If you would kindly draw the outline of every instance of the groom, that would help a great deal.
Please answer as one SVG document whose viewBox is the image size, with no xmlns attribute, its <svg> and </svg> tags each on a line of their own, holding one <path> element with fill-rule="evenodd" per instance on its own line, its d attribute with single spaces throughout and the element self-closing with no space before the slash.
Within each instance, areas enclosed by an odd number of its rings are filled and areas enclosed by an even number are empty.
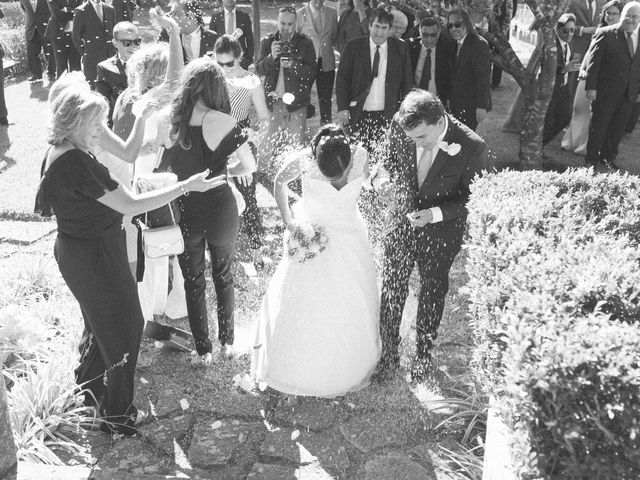
<svg viewBox="0 0 640 480">
<path fill-rule="evenodd" d="M 391 125 L 388 140 L 388 154 L 383 162 L 388 178 L 376 180 L 373 185 L 390 207 L 389 232 L 383 240 L 384 251 L 383 280 L 381 303 L 381 332 L 383 353 L 375 375 L 380 379 L 387 377 L 399 366 L 399 328 L 407 295 L 410 274 L 417 261 L 421 284 L 417 317 L 417 353 L 411 368 L 412 381 L 419 382 L 426 379 L 432 367 L 431 352 L 443 311 L 450 267 L 461 247 L 467 214 L 466 204 L 470 194 L 470 186 L 476 174 L 486 167 L 487 148 L 485 142 L 474 132 L 445 113 L 442 103 L 434 94 L 423 90 L 413 90 L 404 99 Z"/>
</svg>

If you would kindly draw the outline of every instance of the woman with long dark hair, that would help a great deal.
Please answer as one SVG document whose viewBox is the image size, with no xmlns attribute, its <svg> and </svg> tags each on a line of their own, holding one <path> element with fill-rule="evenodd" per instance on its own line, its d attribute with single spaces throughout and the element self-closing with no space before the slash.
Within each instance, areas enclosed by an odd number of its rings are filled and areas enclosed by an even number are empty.
<svg viewBox="0 0 640 480">
<path fill-rule="evenodd" d="M 229 185 L 225 184 L 204 194 L 183 195 L 178 201 L 181 214 L 180 224 L 185 242 L 185 249 L 179 260 L 184 279 L 189 321 L 195 343 L 197 354 L 192 363 L 205 366 L 212 362 L 212 344 L 209 338 L 208 319 L 205 292 L 205 248 L 210 252 L 212 273 L 217 299 L 218 335 L 224 357 L 231 357 L 234 338 L 234 289 L 233 266 L 239 219 L 235 197 Z M 231 154 L 237 151 L 241 168 L 231 174 L 240 175 L 250 171 L 255 167 L 253 157 L 246 142 L 247 135 L 240 125 L 230 115 L 230 102 L 223 71 L 217 63 L 208 57 L 192 60 L 185 68 L 180 85 L 170 108 L 170 145 L 166 145 L 160 169 L 166 169 L 176 174 L 180 180 L 207 169 L 214 175 L 226 174 L 228 161 Z"/>
</svg>

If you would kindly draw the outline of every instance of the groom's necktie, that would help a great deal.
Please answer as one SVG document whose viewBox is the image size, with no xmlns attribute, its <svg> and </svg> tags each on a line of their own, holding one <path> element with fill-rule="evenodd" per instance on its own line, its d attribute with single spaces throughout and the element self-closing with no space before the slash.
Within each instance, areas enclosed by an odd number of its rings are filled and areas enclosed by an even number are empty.
<svg viewBox="0 0 640 480">
<path fill-rule="evenodd" d="M 432 150 L 429 148 L 424 148 L 421 153 L 420 157 L 418 160 L 417 171 L 418 189 L 420 189 L 426 178 L 431 167 L 432 161 Z"/>
<path fill-rule="evenodd" d="M 633 41 L 632 37 L 632 33 L 626 33 L 626 38 L 627 44 L 631 58 L 633 59 L 633 58 L 635 54 L 635 50 Z"/>
<path fill-rule="evenodd" d="M 380 55 L 380 46 L 376 46 L 376 51 L 375 51 L 373 63 L 372 68 L 372 79 L 378 76 L 379 71 Z"/>
</svg>

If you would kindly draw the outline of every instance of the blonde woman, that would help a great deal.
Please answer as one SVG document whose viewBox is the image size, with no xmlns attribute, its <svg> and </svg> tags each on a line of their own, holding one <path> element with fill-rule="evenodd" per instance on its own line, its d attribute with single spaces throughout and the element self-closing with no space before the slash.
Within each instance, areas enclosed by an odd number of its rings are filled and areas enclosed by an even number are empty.
<svg viewBox="0 0 640 480">
<path fill-rule="evenodd" d="M 133 215 L 157 208 L 190 191 L 204 191 L 227 182 L 223 177 L 206 179 L 208 172 L 201 173 L 170 187 L 143 195 L 136 195 L 110 175 L 108 169 L 99 163 L 93 154 L 107 121 L 108 105 L 102 96 L 85 88 L 66 88 L 57 90 L 51 105 L 52 116 L 48 141 L 51 145 L 42 164 L 41 180 L 36 199 L 36 211 L 46 216 L 55 214 L 58 228 L 54 252 L 61 274 L 80 306 L 84 321 L 84 332 L 81 348 L 80 364 L 76 371 L 76 382 L 91 392 L 85 399 L 85 403 L 96 406 L 106 422 L 100 426 L 107 431 L 128 434 L 136 433 L 135 427 L 145 415 L 134 406 L 134 376 L 143 326 L 143 320 L 135 284 L 128 267 L 122 219 L 124 214 Z"/>
</svg>

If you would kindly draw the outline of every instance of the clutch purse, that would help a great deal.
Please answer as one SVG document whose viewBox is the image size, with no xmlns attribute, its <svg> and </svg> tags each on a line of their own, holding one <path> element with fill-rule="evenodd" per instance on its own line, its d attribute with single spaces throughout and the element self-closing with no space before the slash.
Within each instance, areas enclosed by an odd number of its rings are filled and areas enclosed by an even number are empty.
<svg viewBox="0 0 640 480">
<path fill-rule="evenodd" d="M 152 259 L 181 254 L 184 250 L 184 239 L 180 227 L 176 223 L 171 204 L 169 204 L 169 209 L 173 223 L 172 225 L 153 228 L 149 228 L 144 222 L 139 221 L 142 234 L 142 240 L 145 256 Z"/>
</svg>

